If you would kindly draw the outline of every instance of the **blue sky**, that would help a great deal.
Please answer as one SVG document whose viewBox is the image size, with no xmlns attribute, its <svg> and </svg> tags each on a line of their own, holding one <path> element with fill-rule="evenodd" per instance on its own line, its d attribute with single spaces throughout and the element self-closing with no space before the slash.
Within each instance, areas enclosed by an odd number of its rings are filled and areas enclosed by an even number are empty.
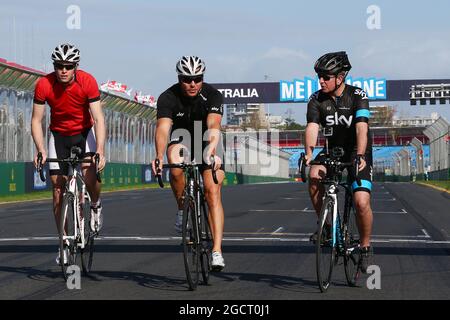
<svg viewBox="0 0 450 320">
<path fill-rule="evenodd" d="M 324 52 L 342 50 L 348 51 L 353 68 L 350 74 L 354 77 L 382 77 L 388 79 L 450 78 L 450 1 L 382 1 L 378 0 L 322 1 L 183 1 L 146 1 L 142 0 L 114 1 L 109 0 L 83 1 L 22 1 L 1 1 L 0 8 L 0 57 L 40 69 L 49 68 L 51 50 L 59 43 L 67 41 L 74 43 L 80 48 L 82 56 L 81 67 L 94 75 L 99 83 L 110 79 L 125 83 L 134 89 L 156 96 L 177 80 L 174 67 L 179 57 L 186 54 L 194 54 L 203 58 L 207 65 L 206 81 L 213 83 L 236 82 L 262 82 L 267 74 L 269 82 L 313 75 L 313 62 Z M 406 103 L 394 102 L 400 115 L 428 115 L 435 110 L 450 120 L 450 106 L 410 106 Z M 290 108 L 298 122 L 305 123 L 305 104 L 270 105 L 270 112 L 283 115 Z M 66 23 L 70 16 L 66 11 L 70 5 L 78 5 L 81 13 L 81 29 L 68 30 Z M 371 4 L 380 7 L 380 30 L 369 30 L 365 24 L 370 16 L 366 11 Z"/>
</svg>

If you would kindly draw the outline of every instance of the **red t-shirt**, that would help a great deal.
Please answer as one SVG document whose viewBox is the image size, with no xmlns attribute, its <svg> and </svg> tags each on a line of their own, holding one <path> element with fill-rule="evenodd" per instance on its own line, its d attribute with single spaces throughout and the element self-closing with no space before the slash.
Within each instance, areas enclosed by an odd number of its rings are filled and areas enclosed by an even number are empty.
<svg viewBox="0 0 450 320">
<path fill-rule="evenodd" d="M 88 73 L 81 70 L 77 70 L 75 76 L 75 81 L 65 87 L 57 81 L 55 72 L 49 74 L 39 79 L 36 84 L 34 96 L 34 103 L 39 104 L 45 104 L 46 101 L 51 108 L 50 129 L 66 136 L 76 135 L 93 126 L 94 122 L 89 110 L 89 103 L 100 100 L 100 94 L 97 83 L 94 77 Z"/>
</svg>

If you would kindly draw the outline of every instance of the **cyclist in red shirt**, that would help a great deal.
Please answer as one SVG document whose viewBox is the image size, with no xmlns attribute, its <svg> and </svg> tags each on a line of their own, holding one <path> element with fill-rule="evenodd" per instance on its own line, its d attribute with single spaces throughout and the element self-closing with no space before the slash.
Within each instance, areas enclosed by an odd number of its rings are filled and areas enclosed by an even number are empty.
<svg viewBox="0 0 450 320">
<path fill-rule="evenodd" d="M 100 156 L 99 171 L 105 167 L 104 148 L 106 134 L 104 117 L 100 101 L 100 94 L 97 83 L 94 77 L 88 73 L 78 69 L 78 64 L 80 60 L 80 51 L 73 45 L 66 43 L 56 47 L 51 55 L 55 71 L 39 79 L 35 88 L 31 128 L 34 141 L 38 152 L 42 153 L 42 160 L 44 164 L 47 158 L 66 158 L 70 156 L 70 150 L 72 146 L 79 146 L 82 150 L 85 158 L 92 158 L 92 164 L 86 163 L 82 165 L 82 169 L 86 185 L 92 201 L 91 208 L 91 230 L 100 231 L 103 221 L 101 212 L 102 208 L 100 198 L 101 184 L 97 181 L 93 156 L 96 152 Z M 50 163 L 49 170 L 53 187 L 53 209 L 57 226 L 59 221 L 63 191 L 68 172 L 68 166 L 63 164 Z M 42 120 L 45 114 L 45 105 L 46 101 L 50 107 L 51 112 L 50 123 L 50 136 L 47 155 L 42 127 Z M 33 161 L 37 166 L 37 155 Z M 57 261 L 59 265 L 59 253 L 58 253 Z"/>
</svg>

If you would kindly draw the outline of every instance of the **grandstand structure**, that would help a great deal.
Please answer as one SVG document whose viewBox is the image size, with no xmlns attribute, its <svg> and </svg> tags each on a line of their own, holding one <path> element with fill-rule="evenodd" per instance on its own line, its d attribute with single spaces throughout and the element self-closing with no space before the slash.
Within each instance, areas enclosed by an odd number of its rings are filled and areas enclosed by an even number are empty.
<svg viewBox="0 0 450 320">
<path fill-rule="evenodd" d="M 428 126 L 395 126 L 370 128 L 370 136 L 372 140 L 373 152 L 373 179 L 380 181 L 407 181 L 417 179 L 432 179 L 445 180 L 450 178 L 449 164 L 450 160 L 449 125 L 444 118 L 439 117 L 434 123 Z M 298 160 L 300 153 L 304 152 L 305 130 L 292 130 L 290 131 L 280 131 L 276 139 L 270 139 L 271 134 L 259 131 L 260 136 L 266 136 L 269 143 L 292 155 L 289 162 L 290 174 L 295 177 L 298 173 Z M 325 145 L 325 138 L 319 133 L 318 144 L 315 154 Z"/>
<path fill-rule="evenodd" d="M 45 75 L 42 71 L 35 70 L 0 58 L 0 162 L 32 161 L 34 153 L 34 146 L 31 135 L 31 111 L 33 100 L 33 93 L 35 84 L 39 78 Z M 135 101 L 109 92 L 100 91 L 102 104 L 104 110 L 107 127 L 107 139 L 105 147 L 105 155 L 108 161 L 122 163 L 149 163 L 154 157 L 153 145 L 156 114 L 156 108 Z M 43 127 L 45 137 L 47 141 L 49 133 L 48 125 L 51 118 L 48 111 L 44 120 Z"/>
<path fill-rule="evenodd" d="M 370 128 L 370 134 L 373 146 L 399 146 L 409 144 L 415 138 L 419 139 L 424 144 L 429 144 L 429 139 L 423 132 L 426 127 L 419 126 L 417 127 L 406 127 L 402 126 L 400 127 L 380 127 Z M 279 132 L 279 139 L 275 141 L 267 140 L 272 145 L 281 148 L 285 148 L 300 147 L 304 145 L 305 137 L 305 130 L 287 130 Z M 325 139 L 319 134 L 318 145 L 323 146 Z M 262 134 L 266 133 L 263 131 L 259 131 Z"/>
</svg>

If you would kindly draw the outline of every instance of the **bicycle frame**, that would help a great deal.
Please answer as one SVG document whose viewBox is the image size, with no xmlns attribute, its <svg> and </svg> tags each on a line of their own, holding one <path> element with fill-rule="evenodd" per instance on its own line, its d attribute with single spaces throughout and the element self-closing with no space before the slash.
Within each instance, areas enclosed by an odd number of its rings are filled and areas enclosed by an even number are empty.
<svg viewBox="0 0 450 320">
<path fill-rule="evenodd" d="M 347 183 L 341 183 L 333 181 L 334 182 L 324 182 L 324 184 L 329 184 L 329 185 L 325 192 L 324 199 L 330 197 L 333 201 L 332 229 L 332 246 L 338 248 L 338 252 L 342 253 L 342 249 L 344 248 L 344 235 L 342 229 L 342 222 L 343 216 L 339 215 L 338 204 L 338 198 L 339 186 L 343 187 L 345 190 L 344 215 L 349 209 L 352 209 L 347 206 L 352 206 L 351 201 L 352 203 L 353 199 Z"/>
<path fill-rule="evenodd" d="M 87 197 L 90 204 L 90 197 L 88 192 L 86 192 L 86 186 L 83 179 L 81 174 L 76 167 L 71 164 L 69 166 L 68 182 L 67 180 L 66 184 L 66 188 L 65 192 L 72 195 L 71 199 L 73 199 L 73 211 L 74 230 L 75 234 L 71 235 L 64 235 L 63 240 L 69 239 L 72 240 L 77 241 L 77 245 L 83 250 L 86 244 L 84 235 L 82 236 L 84 225 L 82 224 L 81 207 L 85 202 L 85 197 Z"/>
</svg>

